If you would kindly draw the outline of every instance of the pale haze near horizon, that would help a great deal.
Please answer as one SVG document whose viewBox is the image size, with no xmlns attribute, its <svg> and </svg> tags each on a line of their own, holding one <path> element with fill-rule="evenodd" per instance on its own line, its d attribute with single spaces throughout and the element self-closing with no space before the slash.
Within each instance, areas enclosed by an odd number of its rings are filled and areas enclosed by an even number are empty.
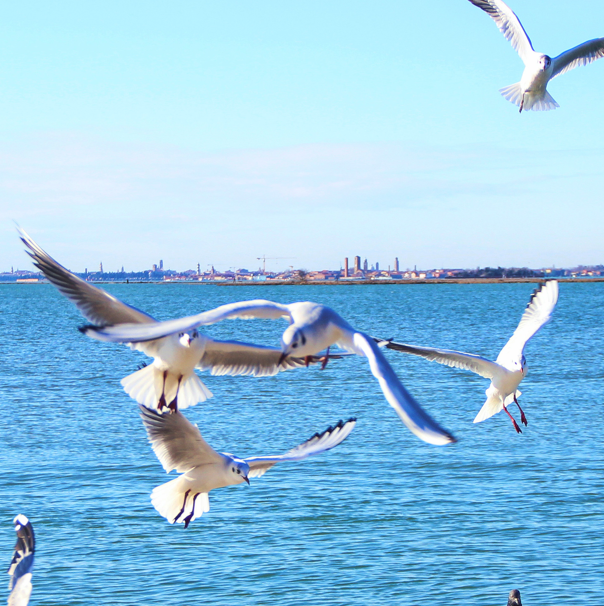
<svg viewBox="0 0 604 606">
<path fill-rule="evenodd" d="M 401 267 L 562 266 L 602 263 L 604 129 L 600 113 L 604 96 L 604 59 L 550 81 L 548 90 L 561 107 L 551 112 L 522 112 L 501 97 L 498 89 L 521 79 L 522 62 L 488 16 L 465 0 L 438 0 L 428 3 L 371 2 L 284 3 L 112 2 L 88 6 L 73 2 L 7 4 L 0 27 L 0 110 L 3 117 L 0 139 L 0 271 L 32 268 L 13 227 L 15 221 L 64 265 L 75 271 L 94 270 L 102 260 L 105 271 L 146 269 L 161 259 L 169 269 L 258 268 L 266 254 L 268 271 L 287 268 L 339 269 L 345 257 L 360 256 L 385 268 L 399 258 Z M 586 40 L 604 36 L 604 3 L 518 0 L 511 3 L 537 50 L 554 56 Z"/>
</svg>

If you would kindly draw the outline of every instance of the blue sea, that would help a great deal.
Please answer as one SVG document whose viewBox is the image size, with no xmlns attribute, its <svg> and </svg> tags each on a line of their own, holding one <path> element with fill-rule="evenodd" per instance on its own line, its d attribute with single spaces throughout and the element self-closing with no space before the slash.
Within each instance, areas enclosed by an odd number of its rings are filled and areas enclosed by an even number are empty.
<svg viewBox="0 0 604 606">
<path fill-rule="evenodd" d="M 76 330 L 84 322 L 76 308 L 50 285 L 0 285 L 1 366 L 0 555 L 8 566 L 15 538 L 11 519 L 20 512 L 30 517 L 38 539 L 31 605 L 198 605 L 230 606 L 425 605 L 504 606 L 510 589 L 519 587 L 525 606 L 561 603 L 601 606 L 604 593 L 604 385 L 604 283 L 562 283 L 554 318 L 529 343 L 525 351 L 529 367 L 520 398 L 530 424 L 518 436 L 504 412 L 478 425 L 471 422 L 484 402 L 487 379 L 388 350 L 384 353 L 413 396 L 460 441 L 448 447 L 431 447 L 410 434 L 386 402 L 364 359 L 353 357 L 268 378 L 201 376 L 215 397 L 184 412 L 214 448 L 244 456 L 280 454 L 342 418 L 358 417 L 357 428 L 339 448 L 303 462 L 277 466 L 251 484 L 215 490 L 210 495 L 211 510 L 189 526 L 171 525 L 152 508 L 150 490 L 168 479 L 148 444 L 136 404 L 123 392 L 119 381 L 147 359 L 124 346 L 93 341 Z M 115 296 L 163 320 L 195 313 L 235 300 L 262 298 L 283 302 L 311 300 L 330 305 L 360 331 L 409 343 L 462 350 L 494 358 L 515 329 L 535 284 L 287 286 L 145 285 L 106 285 Z M 278 346 L 284 322 L 228 321 L 206 329 L 212 337 L 240 339 Z"/>
</svg>

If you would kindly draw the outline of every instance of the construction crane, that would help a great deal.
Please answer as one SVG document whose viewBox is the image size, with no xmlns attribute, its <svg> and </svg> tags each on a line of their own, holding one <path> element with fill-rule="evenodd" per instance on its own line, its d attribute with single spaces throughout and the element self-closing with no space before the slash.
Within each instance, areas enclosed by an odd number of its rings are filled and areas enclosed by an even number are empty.
<svg viewBox="0 0 604 606">
<path fill-rule="evenodd" d="M 262 260 L 263 262 L 263 268 L 262 273 L 266 275 L 266 261 L 267 259 L 271 260 L 284 259 L 294 259 L 296 258 L 286 257 L 266 257 L 264 254 L 262 257 L 258 257 L 257 260 Z"/>
</svg>

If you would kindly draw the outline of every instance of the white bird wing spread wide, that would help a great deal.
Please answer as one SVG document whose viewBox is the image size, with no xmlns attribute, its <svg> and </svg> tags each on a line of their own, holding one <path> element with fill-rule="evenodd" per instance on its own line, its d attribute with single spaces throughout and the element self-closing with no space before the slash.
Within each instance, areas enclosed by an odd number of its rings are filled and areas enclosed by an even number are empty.
<svg viewBox="0 0 604 606">
<path fill-rule="evenodd" d="M 468 0 L 473 4 L 487 13 L 495 22 L 497 26 L 504 36 L 511 44 L 525 64 L 533 51 L 531 42 L 519 19 L 509 6 L 508 6 L 501 0 Z"/>
<path fill-rule="evenodd" d="M 355 427 L 356 421 L 354 417 L 345 422 L 340 420 L 336 425 L 328 427 L 326 430 L 320 433 L 316 433 L 309 439 L 282 455 L 245 458 L 250 468 L 249 477 L 260 477 L 278 462 L 290 462 L 302 460 L 308 457 L 328 451 L 338 445 L 345 440 Z"/>
<path fill-rule="evenodd" d="M 431 444 L 438 445 L 443 445 L 457 441 L 454 437 L 427 414 L 419 404 L 405 388 L 400 381 L 382 353 L 377 343 L 370 337 L 362 333 L 355 332 L 353 336 L 354 346 L 368 359 L 372 373 L 378 380 L 385 396 L 390 405 L 394 408 L 400 418 L 407 428 L 419 438 Z"/>
<path fill-rule="evenodd" d="M 306 366 L 306 359 L 288 356 L 279 363 L 282 353 L 281 349 L 250 344 L 234 341 L 220 341 L 208 339 L 204 353 L 197 367 L 203 370 L 211 370 L 211 375 L 236 375 L 273 376 L 283 371 Z M 324 361 L 321 355 L 308 356 L 308 363 L 314 365 Z M 329 354 L 330 359 L 345 357 L 351 354 L 344 352 L 340 354 Z"/>
<path fill-rule="evenodd" d="M 58 263 L 32 240 L 23 230 L 19 230 L 20 237 L 27 248 L 26 252 L 32 259 L 34 264 L 43 274 L 60 292 L 74 303 L 85 318 L 94 323 L 100 325 L 129 323 L 127 324 L 155 323 L 155 319 L 143 312 L 122 302 L 107 292 L 88 283 L 75 275 Z"/>
<path fill-rule="evenodd" d="M 558 298 L 558 282 L 555 280 L 549 280 L 538 287 L 534 292 L 525 310 L 518 326 L 513 334 L 499 354 L 496 362 L 503 364 L 508 361 L 517 359 L 521 356 L 526 344 L 533 335 L 545 324 L 551 319 L 551 315 L 556 305 Z"/>
<path fill-rule="evenodd" d="M 202 437 L 198 428 L 190 422 L 180 412 L 160 414 L 139 404 L 140 414 L 150 442 L 155 453 L 166 472 L 174 470 L 180 473 L 184 473 L 198 466 L 221 461 L 223 457 L 213 449 Z"/>
<path fill-rule="evenodd" d="M 452 367 L 471 371 L 485 378 L 492 379 L 495 374 L 501 370 L 500 366 L 493 362 L 480 356 L 451 350 L 423 347 L 394 342 L 392 341 L 386 341 L 385 347 L 394 350 L 422 357 L 428 360 Z M 382 342 L 378 341 L 378 344 L 383 347 Z"/>
<path fill-rule="evenodd" d="M 586 65 L 600 58 L 604 57 L 604 38 L 600 38 L 585 42 L 571 49 L 566 51 L 553 59 L 553 73 L 552 78 L 556 77 L 579 66 Z"/>
<path fill-rule="evenodd" d="M 223 305 L 212 310 L 195 315 L 156 323 L 152 325 L 124 324 L 116 326 L 94 327 L 86 327 L 85 334 L 99 340 L 115 342 L 139 342 L 153 340 L 177 333 L 189 332 L 200 326 L 213 324 L 228 319 L 250 319 L 254 318 L 269 319 L 290 318 L 288 306 L 264 300 L 252 300 Z"/>
<path fill-rule="evenodd" d="M 31 571 L 34 563 L 35 543 L 35 535 L 31 524 L 25 515 L 20 514 L 14 518 L 15 530 L 17 535 L 17 539 L 12 558 L 7 572 L 10 576 L 9 589 L 11 591 L 8 601 L 8 606 L 27 606 L 32 590 L 32 585 L 31 581 L 32 577 Z"/>
</svg>

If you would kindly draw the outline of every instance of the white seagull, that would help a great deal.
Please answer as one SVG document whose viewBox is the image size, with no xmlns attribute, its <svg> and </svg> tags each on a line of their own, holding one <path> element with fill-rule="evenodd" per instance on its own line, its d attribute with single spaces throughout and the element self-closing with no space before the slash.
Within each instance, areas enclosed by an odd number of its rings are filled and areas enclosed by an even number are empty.
<svg viewBox="0 0 604 606">
<path fill-rule="evenodd" d="M 451 367 L 465 369 L 491 380 L 491 384 L 486 391 L 487 399 L 473 422 L 477 423 L 484 420 L 503 410 L 508 414 L 517 432 L 522 433 L 520 428 L 506 407 L 512 402 L 516 402 L 520 411 L 522 424 L 527 425 L 526 417 L 516 399 L 522 394 L 517 388 L 527 372 L 527 367 L 524 349 L 527 342 L 543 325 L 549 321 L 558 299 L 558 283 L 553 279 L 539 286 L 534 292 L 517 328 L 494 362 L 480 356 L 456 351 L 410 345 L 388 341 L 378 340 L 379 343 L 391 349 L 422 357 Z"/>
<path fill-rule="evenodd" d="M 373 375 L 378 381 L 387 400 L 407 427 L 422 440 L 435 445 L 442 445 L 455 442 L 455 438 L 428 415 L 401 383 L 374 340 L 366 334 L 357 331 L 334 311 L 326 306 L 310 302 L 299 302 L 287 305 L 264 300 L 253 300 L 224 305 L 207 312 L 175 320 L 152 324 L 125 324 L 103 327 L 85 327 L 86 334 L 100 340 L 119 342 L 132 342 L 152 340 L 194 330 L 199 326 L 212 324 L 230 318 L 243 318 L 286 319 L 291 323 L 283 334 L 280 360 L 284 362 L 293 354 L 300 357 L 311 356 L 326 349 L 329 356 L 329 347 L 335 344 L 348 351 L 367 358 Z"/>
<path fill-rule="evenodd" d="M 9 586 L 10 594 L 8 600 L 8 606 L 27 606 L 29 601 L 32 590 L 32 570 L 34 562 L 35 542 L 35 537 L 32 525 L 25 515 L 20 514 L 14 518 L 15 531 L 17 535 L 17 539 L 10 565 L 8 571 L 10 578 Z"/>
<path fill-rule="evenodd" d="M 153 363 L 120 380 L 124 390 L 141 405 L 161 410 L 165 407 L 175 410 L 179 408 L 183 409 L 212 397 L 212 393 L 194 372 L 195 368 L 210 370 L 212 375 L 239 375 L 270 376 L 282 371 L 319 363 L 326 364 L 328 356 L 313 356 L 307 359 L 288 357 L 283 360 L 279 349 L 232 341 L 214 340 L 193 329 L 168 335 L 162 338 L 129 343 L 130 347 L 154 358 Z M 19 229 L 19 234 L 34 264 L 57 289 L 74 303 L 85 318 L 91 322 L 101 325 L 154 325 L 158 322 L 146 313 L 124 303 L 105 291 L 79 278 L 58 263 L 32 240 L 24 231 Z M 89 330 L 79 329 L 91 335 Z M 330 355 L 337 358 L 342 356 Z"/>
<path fill-rule="evenodd" d="M 228 453 L 218 453 L 202 438 L 199 429 L 178 412 L 159 414 L 140 405 L 140 412 L 149 440 L 156 455 L 167 473 L 174 470 L 182 474 L 177 478 L 157 487 L 152 491 L 151 500 L 157 511 L 171 523 L 184 523 L 186 529 L 193 520 L 210 510 L 208 492 L 214 489 L 249 482 L 249 478 L 260 477 L 277 463 L 298 461 L 329 450 L 341 443 L 352 432 L 357 420 L 352 418 L 345 422 L 341 421 L 321 433 L 315 433 L 311 438 L 282 455 L 255 457 L 242 459 Z"/>
<path fill-rule="evenodd" d="M 576 67 L 588 64 L 604 56 L 604 38 L 594 39 L 583 43 L 553 58 L 542 53 L 534 51 L 532 44 L 517 16 L 502 0 L 468 0 L 487 13 L 495 22 L 497 26 L 519 55 L 525 65 L 521 81 L 501 89 L 501 93 L 506 99 L 519 107 L 519 111 L 528 110 L 546 111 L 560 107 L 546 90 L 548 81 Z"/>
</svg>

